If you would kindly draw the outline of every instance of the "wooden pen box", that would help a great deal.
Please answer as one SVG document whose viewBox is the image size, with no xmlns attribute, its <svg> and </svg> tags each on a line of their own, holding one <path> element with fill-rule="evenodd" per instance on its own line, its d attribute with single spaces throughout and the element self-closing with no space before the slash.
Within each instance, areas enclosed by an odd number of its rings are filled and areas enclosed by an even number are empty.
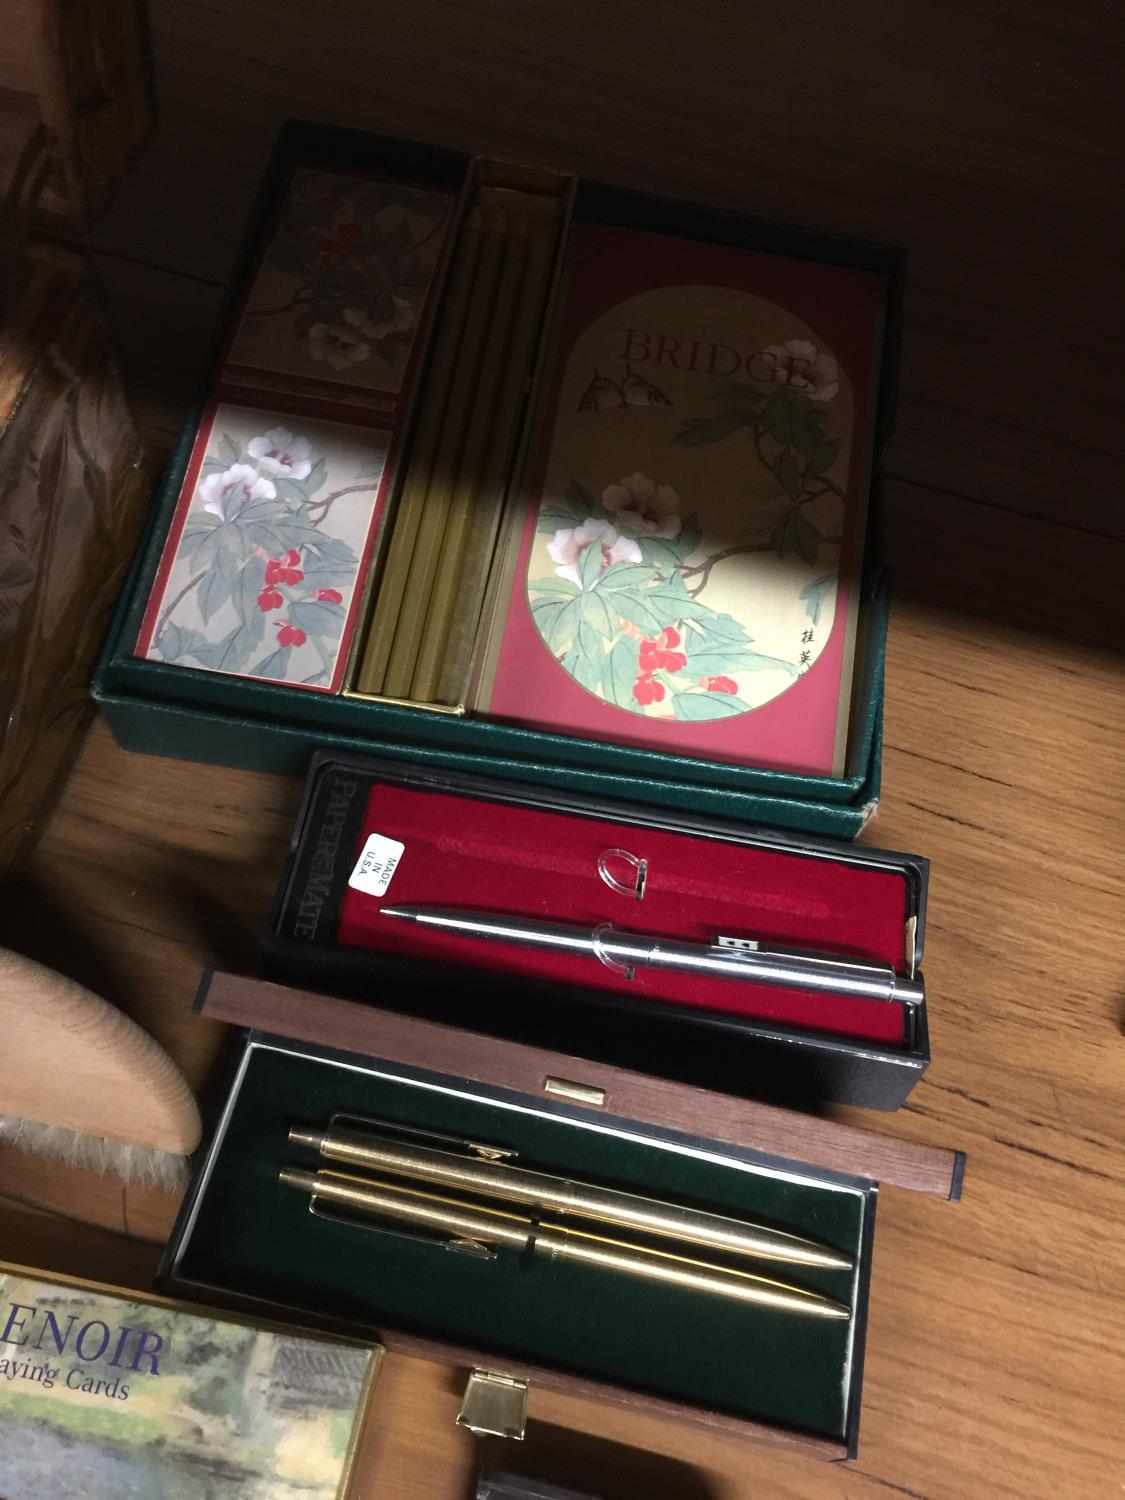
<svg viewBox="0 0 1125 1500">
<path fill-rule="evenodd" d="M 899 252 L 577 181 L 566 173 L 297 124 L 285 129 L 230 293 L 210 382 L 173 464 L 95 682 L 95 693 L 125 747 L 293 774 L 314 744 L 407 755 L 422 762 L 828 834 L 855 835 L 878 801 L 887 591 L 879 550 L 877 471 L 892 428 L 903 262 Z M 458 352 L 484 311 L 514 334 L 499 352 L 484 337 L 479 368 Z"/>
<path fill-rule="evenodd" d="M 384 905 L 478 908 L 502 914 L 698 942 L 722 935 L 869 964 L 920 983 L 929 863 L 920 857 L 733 826 L 481 778 L 323 752 L 313 759 L 293 834 L 292 851 L 263 942 L 264 970 L 271 978 L 361 1000 L 374 994 L 389 1008 L 732 1092 L 813 1106 L 829 1100 L 891 1110 L 902 1105 L 930 1062 L 926 997 L 907 1003 L 638 968 L 630 977 L 590 958 L 477 940 L 382 917 Z"/>
<path fill-rule="evenodd" d="M 216 1128 L 203 1152 L 165 1258 L 162 1280 L 178 1293 L 376 1332 L 389 1347 L 486 1373 L 519 1399 L 541 1387 L 631 1407 L 742 1438 L 772 1441 L 827 1460 L 856 1454 L 878 1183 L 957 1199 L 964 1165 L 961 1155 L 584 1061 L 255 980 L 217 973 L 205 979 L 197 1007 L 206 1016 L 250 1028 Z M 316 1166 L 287 1136 L 293 1126 L 323 1126 L 340 1111 L 401 1131 L 425 1131 L 517 1154 L 513 1162 L 808 1235 L 852 1261 L 850 1270 L 768 1266 L 764 1273 L 832 1298 L 848 1311 L 844 1318 L 815 1318 L 554 1260 L 463 1253 L 443 1243 L 311 1211 L 310 1200 L 277 1177 L 283 1166 Z"/>
</svg>

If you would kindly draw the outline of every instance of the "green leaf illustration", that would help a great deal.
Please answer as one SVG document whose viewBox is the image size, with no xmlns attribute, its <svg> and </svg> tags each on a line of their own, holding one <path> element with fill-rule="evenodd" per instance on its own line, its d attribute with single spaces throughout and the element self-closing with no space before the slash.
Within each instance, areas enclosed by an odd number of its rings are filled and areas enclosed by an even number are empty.
<svg viewBox="0 0 1125 1500">
<path fill-rule="evenodd" d="M 797 512 L 793 524 L 793 539 L 797 552 L 809 566 L 815 566 L 821 535 L 814 523 L 802 512 Z"/>
<path fill-rule="evenodd" d="M 768 392 L 760 390 L 739 379 L 732 377 L 719 377 L 715 382 L 712 392 L 712 399 L 722 410 L 753 413 L 759 410 L 767 400 Z"/>
<path fill-rule="evenodd" d="M 744 626 L 730 614 L 717 612 L 712 612 L 697 619 L 690 619 L 685 623 L 692 637 L 710 646 L 720 644 L 730 649 L 737 649 L 751 640 Z"/>
<path fill-rule="evenodd" d="M 292 648 L 278 648 L 257 662 L 250 670 L 250 676 L 274 679 L 283 679 L 287 678 L 289 664 L 292 659 Z"/>
<path fill-rule="evenodd" d="M 322 456 L 316 461 L 306 479 L 302 482 L 306 496 L 311 497 L 323 486 L 327 477 L 327 460 Z M 357 479 L 361 477 L 371 477 L 371 476 L 357 476 Z"/>
<path fill-rule="evenodd" d="M 673 708 L 676 719 L 686 722 L 702 722 L 734 716 L 749 711 L 750 705 L 736 695 L 702 691 L 680 693 L 673 700 Z"/>
<path fill-rule="evenodd" d="M 685 520 L 677 537 L 673 540 L 682 561 L 686 561 L 689 556 L 698 549 L 701 541 L 701 529 L 696 516 L 692 515 Z"/>
<path fill-rule="evenodd" d="M 585 625 L 607 639 L 611 638 L 618 633 L 618 616 L 612 612 L 604 596 L 594 591 L 580 595 L 578 603 L 579 617 Z"/>
<path fill-rule="evenodd" d="M 830 591 L 834 589 L 836 581 L 834 575 L 823 575 L 805 586 L 800 592 L 799 597 L 805 602 L 806 614 L 814 626 L 818 624 L 825 600 Z"/>
<path fill-rule="evenodd" d="M 307 635 L 321 637 L 334 640 L 339 635 L 346 617 L 346 612 L 342 604 L 301 598 L 291 603 L 288 610 L 290 622 L 305 631 Z"/>
<path fill-rule="evenodd" d="M 532 603 L 533 616 L 551 650 L 557 657 L 569 646 L 577 623 L 577 602 L 574 598 L 563 601 L 547 599 Z"/>
<path fill-rule="evenodd" d="M 174 662 L 184 653 L 184 646 L 183 635 L 179 627 L 169 621 L 160 634 L 156 644 L 162 658 L 167 661 Z"/>
<path fill-rule="evenodd" d="M 567 610 L 569 601 L 555 597 L 545 597 L 531 601 L 532 616 L 536 627 L 550 648 L 556 652 L 565 642 L 565 638 L 555 646 L 555 626 L 561 614 Z"/>
<path fill-rule="evenodd" d="M 579 575 L 581 586 L 584 591 L 592 589 L 601 576 L 603 561 L 602 549 L 599 543 L 595 541 L 592 545 L 587 546 L 581 554 L 578 566 Z"/>
<path fill-rule="evenodd" d="M 782 659 L 755 652 L 745 652 L 738 670 L 755 672 L 769 670 L 783 670 L 791 677 L 796 677 L 799 669 L 792 663 Z"/>
<path fill-rule="evenodd" d="M 663 625 L 673 624 L 682 619 L 704 619 L 713 613 L 709 606 L 688 595 L 678 574 L 675 579 L 657 585 L 646 592 L 645 599 L 663 618 Z M 681 586 L 675 587 L 676 582 Z"/>
<path fill-rule="evenodd" d="M 711 445 L 724 439 L 739 429 L 755 425 L 756 417 L 749 412 L 742 410 L 727 410 L 715 416 L 683 418 L 671 441 L 691 447 Z"/>
<path fill-rule="evenodd" d="M 579 592 L 578 586 L 570 580 L 557 577 L 546 577 L 528 581 L 528 591 L 540 594 L 548 594 L 574 596 Z M 605 577 L 609 577 L 613 570 L 607 572 Z"/>
<path fill-rule="evenodd" d="M 218 450 L 221 459 L 227 467 L 242 461 L 242 447 L 234 441 L 230 434 L 224 433 L 220 439 Z"/>
<path fill-rule="evenodd" d="M 782 486 L 791 499 L 796 499 L 802 490 L 802 473 L 795 453 L 792 449 L 788 449 L 780 455 L 777 467 L 777 476 Z"/>
<path fill-rule="evenodd" d="M 564 498 L 543 499 L 536 522 L 538 531 L 549 532 L 577 527 L 596 513 L 603 513 L 603 509 L 588 490 L 576 479 L 572 480 Z"/>
<path fill-rule="evenodd" d="M 376 455 L 367 460 L 356 473 L 355 478 L 357 482 L 367 480 L 376 481 L 381 478 L 385 462 L 383 455 Z M 323 460 L 319 460 L 318 466 L 314 466 L 313 474 L 317 473 L 316 469 Z M 317 482 L 317 489 L 322 481 Z M 314 476 L 310 473 L 310 479 Z"/>
<path fill-rule="evenodd" d="M 647 591 L 622 591 L 613 595 L 613 607 L 618 616 L 627 620 L 642 630 L 649 637 L 655 636 L 671 620 L 666 614 L 662 614 L 649 599 Z"/>
<path fill-rule="evenodd" d="M 612 565 L 602 573 L 595 585 L 595 589 L 604 594 L 643 586 L 652 580 L 651 568 L 638 564 L 622 562 Z"/>
<path fill-rule="evenodd" d="M 291 513 L 292 506 L 306 503 L 309 497 L 306 481 L 299 481 L 288 476 L 279 476 L 273 481 L 277 492 L 277 500 L 265 503 L 278 507 L 272 511 L 258 512 L 259 516 L 270 515 L 286 515 Z M 287 501 L 291 503 L 288 506 L 282 503 Z"/>
<path fill-rule="evenodd" d="M 604 673 L 604 692 L 609 701 L 622 708 L 633 708 L 637 706 L 633 697 L 633 689 L 639 669 L 639 648 L 636 642 L 627 637 L 623 637 L 615 643 L 609 654 Z"/>
<path fill-rule="evenodd" d="M 745 494 L 752 499 L 770 499 L 781 496 L 785 493 L 782 487 L 773 477 L 769 479 L 760 481 L 752 481 L 745 486 Z"/>
<path fill-rule="evenodd" d="M 822 439 L 819 448 L 811 454 L 805 473 L 805 481 L 807 485 L 823 474 L 832 466 L 839 454 L 842 444 L 841 439 Z"/>
<path fill-rule="evenodd" d="M 744 537 L 760 535 L 771 530 L 784 517 L 788 514 L 789 505 L 765 507 L 749 512 L 737 535 Z"/>
<path fill-rule="evenodd" d="M 238 570 L 233 564 L 230 555 L 225 549 L 220 549 L 216 562 L 209 570 L 200 583 L 197 596 L 200 614 L 205 625 L 209 624 L 215 613 L 225 605 L 231 597 Z"/>
<path fill-rule="evenodd" d="M 592 693 L 599 693 L 606 659 L 603 638 L 579 617 L 571 652 L 567 654 L 565 666 L 575 680 Z"/>
<path fill-rule="evenodd" d="M 686 675 L 693 678 L 731 675 L 747 666 L 755 654 L 742 650 L 726 648 L 719 645 L 702 649 L 688 649 L 687 656 Z"/>
</svg>

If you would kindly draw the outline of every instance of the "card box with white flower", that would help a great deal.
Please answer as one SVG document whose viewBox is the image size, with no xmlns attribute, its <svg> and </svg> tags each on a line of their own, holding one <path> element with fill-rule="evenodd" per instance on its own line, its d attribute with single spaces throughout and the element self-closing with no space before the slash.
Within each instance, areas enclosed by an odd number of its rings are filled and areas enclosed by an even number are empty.
<svg viewBox="0 0 1125 1500">
<path fill-rule="evenodd" d="M 839 777 L 845 765 L 885 283 L 873 274 L 593 223 L 573 224 L 536 445 L 512 535 L 508 587 L 481 707 L 500 718 L 706 757 Z"/>
<path fill-rule="evenodd" d="M 93 685 L 118 740 L 127 747 L 297 775 L 314 745 L 385 754 L 698 813 L 854 838 L 878 802 L 887 593 L 878 535 L 878 465 L 892 429 L 903 265 L 902 252 L 417 143 L 289 121 L 269 167 L 221 322 L 209 381 L 173 463 Z"/>
<path fill-rule="evenodd" d="M 221 377 L 226 386 L 285 389 L 391 411 L 408 395 L 423 344 L 432 292 L 436 285 L 456 202 L 456 193 L 372 175 L 298 166 L 291 175 L 226 350 Z"/>
<path fill-rule="evenodd" d="M 150 660 L 331 692 L 338 690 L 375 523 L 383 498 L 392 438 L 390 431 L 220 402 L 209 411 L 199 428 L 138 641 L 137 654 Z"/>
</svg>

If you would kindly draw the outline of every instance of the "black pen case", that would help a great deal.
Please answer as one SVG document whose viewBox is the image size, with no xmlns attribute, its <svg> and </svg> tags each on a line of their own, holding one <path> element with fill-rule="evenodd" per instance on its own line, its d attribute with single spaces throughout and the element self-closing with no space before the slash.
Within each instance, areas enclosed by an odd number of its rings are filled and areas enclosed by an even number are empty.
<svg viewBox="0 0 1125 1500">
<path fill-rule="evenodd" d="M 838 1101 L 891 1110 L 902 1103 L 930 1061 L 926 1005 L 862 1000 L 789 988 L 640 968 L 631 976 L 587 958 L 451 935 L 381 916 L 383 905 L 461 906 L 594 928 L 605 921 L 620 929 L 704 943 L 722 935 L 825 953 L 917 976 L 923 947 L 928 861 L 917 857 L 576 797 L 562 791 L 324 752 L 314 758 L 294 833 L 292 852 L 263 944 L 266 976 L 361 1000 L 376 995 L 384 1006 L 494 1035 L 606 1061 L 709 1088 L 802 1104 Z"/>
</svg>

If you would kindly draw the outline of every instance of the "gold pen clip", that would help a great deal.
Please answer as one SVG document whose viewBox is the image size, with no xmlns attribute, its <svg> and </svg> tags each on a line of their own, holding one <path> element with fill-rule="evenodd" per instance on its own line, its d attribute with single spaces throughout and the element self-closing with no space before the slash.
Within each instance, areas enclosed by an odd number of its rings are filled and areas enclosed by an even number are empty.
<svg viewBox="0 0 1125 1500">
<path fill-rule="evenodd" d="M 514 1161 L 519 1157 L 516 1150 L 491 1143 L 476 1142 L 468 1138 L 450 1135 L 379 1118 L 340 1111 L 332 1114 L 329 1121 L 330 1131 L 339 1125 L 369 1129 L 394 1139 L 447 1149 L 475 1159 L 492 1162 Z"/>
<path fill-rule="evenodd" d="M 309 1212 L 319 1218 L 346 1226 L 457 1252 L 473 1255 L 480 1259 L 495 1260 L 498 1252 L 479 1242 L 459 1236 L 448 1237 L 382 1222 L 371 1216 L 355 1213 L 325 1202 L 314 1191 L 309 1198 Z"/>
</svg>

